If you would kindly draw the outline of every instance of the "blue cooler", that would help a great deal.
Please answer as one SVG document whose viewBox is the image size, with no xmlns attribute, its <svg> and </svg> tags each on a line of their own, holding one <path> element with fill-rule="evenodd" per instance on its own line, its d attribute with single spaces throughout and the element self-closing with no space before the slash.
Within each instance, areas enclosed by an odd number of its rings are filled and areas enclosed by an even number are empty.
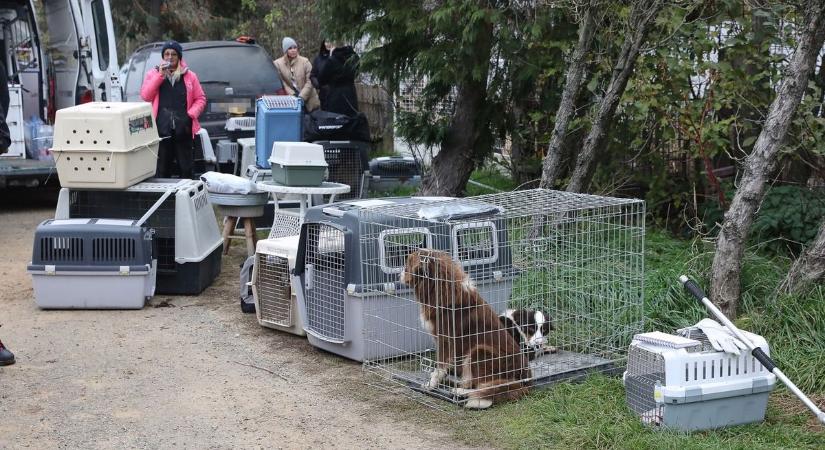
<svg viewBox="0 0 825 450">
<path fill-rule="evenodd" d="M 302 101 L 300 97 L 290 96 L 264 96 L 256 101 L 256 126 L 255 133 L 256 163 L 258 167 L 270 169 L 269 159 L 274 142 L 302 142 Z"/>
</svg>

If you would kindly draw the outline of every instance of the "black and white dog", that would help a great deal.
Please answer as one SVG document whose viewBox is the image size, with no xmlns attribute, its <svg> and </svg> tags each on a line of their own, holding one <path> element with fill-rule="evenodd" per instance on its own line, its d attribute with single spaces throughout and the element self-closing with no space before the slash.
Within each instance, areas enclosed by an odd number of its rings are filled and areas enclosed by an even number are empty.
<svg viewBox="0 0 825 450">
<path fill-rule="evenodd" d="M 548 337 L 553 328 L 551 316 L 546 312 L 541 310 L 525 309 L 509 309 L 499 316 L 500 321 L 505 328 L 513 337 L 519 345 L 523 353 L 528 355 L 530 361 L 545 354 L 558 352 L 556 348 L 548 345 Z"/>
</svg>

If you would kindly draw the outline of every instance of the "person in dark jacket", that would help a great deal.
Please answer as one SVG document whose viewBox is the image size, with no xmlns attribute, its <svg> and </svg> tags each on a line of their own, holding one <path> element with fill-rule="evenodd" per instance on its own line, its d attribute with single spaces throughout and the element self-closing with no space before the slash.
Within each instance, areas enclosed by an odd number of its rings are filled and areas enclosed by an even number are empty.
<svg viewBox="0 0 825 450">
<path fill-rule="evenodd" d="M 321 86 L 329 85 L 327 96 L 326 105 L 323 110 L 351 116 L 355 115 L 359 112 L 356 88 L 354 84 L 359 62 L 359 58 L 351 46 L 331 48 L 327 61 L 319 71 L 318 76 L 318 81 Z"/>
<path fill-rule="evenodd" d="M 318 55 L 314 59 L 312 63 L 312 68 L 310 76 L 310 81 L 318 93 L 320 101 L 321 110 L 327 111 L 327 98 L 330 87 L 328 84 L 321 84 L 318 78 L 320 71 L 325 65 L 329 57 L 330 49 L 334 48 L 334 45 L 329 41 L 325 39 L 321 43 Z"/>
<path fill-rule="evenodd" d="M 173 161 L 176 159 L 181 178 L 191 178 L 193 166 L 193 149 L 194 137 L 200 128 L 198 118 L 206 106 L 206 97 L 196 74 L 188 68 L 182 58 L 182 47 L 178 42 L 168 41 L 162 48 L 162 63 L 149 71 L 145 76 L 140 93 L 143 100 L 152 103 L 159 135 L 162 139 L 158 152 L 158 163 L 156 176 L 166 178 L 172 175 Z"/>
</svg>

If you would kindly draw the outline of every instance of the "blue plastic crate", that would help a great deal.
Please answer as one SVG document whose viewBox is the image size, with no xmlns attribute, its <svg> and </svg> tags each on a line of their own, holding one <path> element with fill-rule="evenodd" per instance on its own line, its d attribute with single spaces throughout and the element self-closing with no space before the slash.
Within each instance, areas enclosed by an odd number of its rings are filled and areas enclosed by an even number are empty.
<svg viewBox="0 0 825 450">
<path fill-rule="evenodd" d="M 270 168 L 269 160 L 274 142 L 302 142 L 302 112 L 303 104 L 300 97 L 290 96 L 264 96 L 256 101 L 256 128 L 255 133 L 256 163 L 259 168 Z"/>
</svg>

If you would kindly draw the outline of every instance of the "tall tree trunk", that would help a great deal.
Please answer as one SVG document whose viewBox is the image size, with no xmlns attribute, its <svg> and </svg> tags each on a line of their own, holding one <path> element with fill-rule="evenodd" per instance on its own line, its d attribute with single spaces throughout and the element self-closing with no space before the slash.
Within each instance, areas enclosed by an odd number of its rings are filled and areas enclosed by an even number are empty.
<svg viewBox="0 0 825 450">
<path fill-rule="evenodd" d="M 567 129 L 575 113 L 575 101 L 583 80 L 586 67 L 586 56 L 590 51 L 596 27 L 596 15 L 601 13 L 597 11 L 598 1 L 590 0 L 579 27 L 579 36 L 576 47 L 572 55 L 565 77 L 565 84 L 557 112 L 546 155 L 543 162 L 542 175 L 539 187 L 544 188 L 552 188 L 560 172 L 563 144 Z"/>
<path fill-rule="evenodd" d="M 163 0 L 150 0 L 149 11 L 149 15 L 147 18 L 148 35 L 149 41 L 158 41 L 163 39 L 163 32 L 161 28 L 160 17 Z"/>
<path fill-rule="evenodd" d="M 473 170 L 489 151 L 489 134 L 486 109 L 488 66 L 478 74 L 467 74 L 465 79 L 459 82 L 456 93 L 455 110 L 445 137 L 442 141 L 439 152 L 433 159 L 430 173 L 423 182 L 421 191 L 422 195 L 453 196 L 461 196 Z M 492 23 L 484 23 L 484 29 L 480 31 L 474 44 L 473 55 L 480 61 L 490 61 L 493 29 Z"/>
<path fill-rule="evenodd" d="M 727 314 L 735 317 L 740 293 L 740 272 L 745 243 L 757 209 L 764 196 L 768 178 L 775 168 L 777 154 L 784 139 L 793 116 L 803 96 L 825 37 L 825 3 L 821 0 L 812 0 L 798 12 L 806 19 L 804 25 L 800 30 L 797 47 L 785 71 L 782 84 L 770 107 L 765 124 L 757 139 L 752 153 L 745 159 L 743 177 L 724 219 L 717 241 L 717 246 L 712 266 L 710 298 Z"/>
<path fill-rule="evenodd" d="M 615 111 L 631 75 L 641 47 L 663 4 L 663 0 L 637 0 L 632 3 L 628 24 L 629 33 L 626 37 L 617 60 L 614 65 L 610 82 L 599 107 L 583 146 L 577 158 L 574 170 L 567 188 L 568 192 L 581 192 L 589 182 L 592 174 L 596 152 L 604 143 L 613 120 Z"/>
<path fill-rule="evenodd" d="M 823 220 L 816 238 L 794 263 L 779 288 L 779 292 L 791 293 L 802 292 L 815 282 L 825 278 L 825 220 Z"/>
</svg>

